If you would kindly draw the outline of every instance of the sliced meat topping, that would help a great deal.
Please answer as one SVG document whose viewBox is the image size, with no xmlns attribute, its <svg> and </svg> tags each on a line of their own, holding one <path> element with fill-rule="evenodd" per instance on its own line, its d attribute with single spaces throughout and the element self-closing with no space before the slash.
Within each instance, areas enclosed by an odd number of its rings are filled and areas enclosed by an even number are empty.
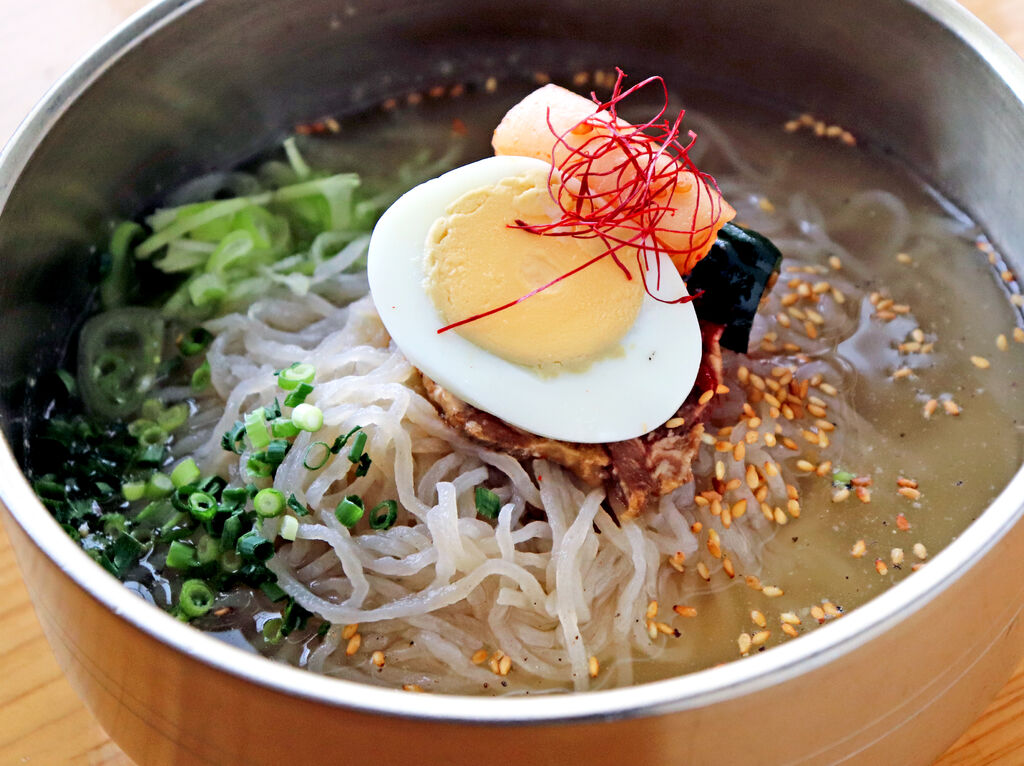
<svg viewBox="0 0 1024 766">
<path fill-rule="evenodd" d="M 570 470 L 586 483 L 593 486 L 604 483 L 617 505 L 621 504 L 623 517 L 635 517 L 649 503 L 692 480 L 692 466 L 711 404 L 700 400 L 705 391 L 716 391 L 722 379 L 722 355 L 719 343 L 723 330 L 722 326 L 701 322 L 703 356 L 694 387 L 674 417 L 650 433 L 633 439 L 603 444 L 585 444 L 560 441 L 537 436 L 517 428 L 463 401 L 424 375 L 423 382 L 427 397 L 437 406 L 447 425 L 486 446 L 505 452 L 521 460 L 536 458 L 549 460 Z"/>
</svg>

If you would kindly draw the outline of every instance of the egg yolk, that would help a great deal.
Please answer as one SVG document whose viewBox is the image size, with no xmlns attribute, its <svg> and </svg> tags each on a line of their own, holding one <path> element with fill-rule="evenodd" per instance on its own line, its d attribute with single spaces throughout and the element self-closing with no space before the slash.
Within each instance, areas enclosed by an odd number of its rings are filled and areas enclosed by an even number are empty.
<svg viewBox="0 0 1024 766">
<path fill-rule="evenodd" d="M 518 219 L 535 225 L 556 220 L 561 213 L 550 197 L 548 173 L 539 169 L 465 193 L 446 208 L 445 215 L 435 221 L 428 234 L 424 261 L 426 291 L 446 323 L 453 323 L 513 301 L 604 253 L 607 247 L 598 239 L 539 235 L 508 226 Z M 509 361 L 555 373 L 561 368 L 577 369 L 619 349 L 619 343 L 635 321 L 645 294 L 633 251 L 624 249 L 619 258 L 631 272 L 630 280 L 609 256 L 511 307 L 453 329 L 478 346 Z"/>
</svg>

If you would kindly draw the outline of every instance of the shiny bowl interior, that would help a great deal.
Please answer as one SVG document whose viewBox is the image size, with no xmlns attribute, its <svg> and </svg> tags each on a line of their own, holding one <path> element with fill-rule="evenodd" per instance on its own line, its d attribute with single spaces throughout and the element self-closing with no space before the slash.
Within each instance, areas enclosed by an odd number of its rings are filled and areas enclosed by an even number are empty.
<svg viewBox="0 0 1024 766">
<path fill-rule="evenodd" d="M 1024 174 L 1024 64 L 967 12 L 947 0 L 770 3 L 727 0 L 703 4 L 645 0 L 624 10 L 620 3 L 532 0 L 517 3 L 392 0 L 281 0 L 269 4 L 236 0 L 163 0 L 132 19 L 66 77 L 35 110 L 0 157 L 0 415 L 6 441 L 0 449 L 1 492 L 17 554 L 45 630 L 65 670 L 114 738 L 142 762 L 260 763 L 282 753 L 384 753 L 386 762 L 402 750 L 380 734 L 400 730 L 441 762 L 472 762 L 473 744 L 505 743 L 511 762 L 549 762 L 513 743 L 525 735 L 610 763 L 627 752 L 726 763 L 751 752 L 742 742 L 720 742 L 717 752 L 681 739 L 715 731 L 717 710 L 756 710 L 770 698 L 789 699 L 808 687 L 905 650 L 873 649 L 922 629 L 937 637 L 936 609 L 963 604 L 982 580 L 1002 577 L 978 612 L 959 613 L 991 622 L 957 657 L 969 649 L 990 660 L 967 665 L 985 674 L 974 686 L 987 690 L 1019 657 L 1016 617 L 1024 600 L 1024 536 L 1014 526 L 1024 511 L 1024 473 L 1019 473 L 982 517 L 922 571 L 843 619 L 765 654 L 677 679 L 631 688 L 568 696 L 484 699 L 407 694 L 314 676 L 243 652 L 193 630 L 139 600 L 88 559 L 45 512 L 18 469 L 35 371 L 54 367 L 89 295 L 83 252 L 103 239 L 104 221 L 138 214 L 179 182 L 211 169 L 232 166 L 281 139 L 293 125 L 331 113 L 351 112 L 435 83 L 480 82 L 490 74 L 533 71 L 566 72 L 615 64 L 638 74 L 658 71 L 671 79 L 826 115 L 905 162 L 981 223 L 1017 273 L 1024 273 L 1024 224 L 1010 191 Z M 869 757 L 899 733 L 910 764 L 938 754 L 985 703 L 978 697 L 954 716 L 903 715 L 889 726 L 873 715 L 840 717 L 813 700 L 804 705 L 824 717 L 817 730 L 770 712 L 754 727 L 768 738 L 758 746 L 765 762 L 817 763 Z M 224 728 L 265 708 L 277 712 L 291 734 L 233 745 L 211 727 L 203 695 L 218 693 L 236 707 L 215 706 Z M 954 657 L 937 651 L 913 661 L 904 683 L 923 707 L 929 678 Z M 345 747 L 320 741 L 314 751 L 298 741 L 299 734 L 314 739 L 328 721 L 346 733 Z M 803 740 L 795 745 L 771 736 L 769 726 Z M 867 681 L 850 687 L 854 702 L 869 692 Z M 925 730 L 945 721 L 942 737 Z"/>
</svg>

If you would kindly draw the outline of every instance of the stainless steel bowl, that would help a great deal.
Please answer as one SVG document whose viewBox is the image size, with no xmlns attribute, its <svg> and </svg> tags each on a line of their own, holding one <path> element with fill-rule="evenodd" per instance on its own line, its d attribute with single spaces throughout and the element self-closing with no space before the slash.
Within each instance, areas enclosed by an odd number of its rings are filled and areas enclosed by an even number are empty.
<svg viewBox="0 0 1024 766">
<path fill-rule="evenodd" d="M 613 691 L 536 698 L 486 699 L 409 694 L 324 678 L 252 656 L 181 624 L 134 596 L 87 558 L 46 513 L 20 472 L 26 393 L 35 371 L 53 365 L 87 294 L 81 253 L 100 238 L 105 219 L 135 214 L 167 187 L 207 169 L 229 166 L 277 140 L 292 124 L 333 111 L 347 111 L 436 81 L 531 66 L 563 71 L 609 64 L 743 89 L 822 114 L 882 142 L 982 223 L 1018 273 L 1024 273 L 1024 222 L 1012 191 L 1024 174 L 1024 64 L 993 35 L 949 0 L 717 1 L 713 3 L 556 1 L 292 0 L 256 4 L 245 0 L 163 0 L 133 19 L 70 73 L 35 110 L 0 158 L 0 370 L 4 442 L 0 447 L 4 518 L 40 620 L 63 669 L 103 726 L 129 755 L 143 764 L 330 762 L 477 764 L 490 760 L 519 764 L 659 762 L 712 764 L 929 763 L 955 739 L 999 688 L 1024 649 L 1024 524 L 1024 471 L 1017 476 L 976 522 L 923 570 L 839 621 L 754 658 L 671 680 Z"/>
</svg>

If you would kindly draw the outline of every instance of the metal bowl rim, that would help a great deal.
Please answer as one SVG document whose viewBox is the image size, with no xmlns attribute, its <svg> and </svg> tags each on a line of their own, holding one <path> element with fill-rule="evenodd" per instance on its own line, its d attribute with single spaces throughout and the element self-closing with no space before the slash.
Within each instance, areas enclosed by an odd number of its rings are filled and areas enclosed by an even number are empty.
<svg viewBox="0 0 1024 766">
<path fill-rule="evenodd" d="M 1000 541 L 1024 514 L 1024 466 L 1019 470 L 986 511 L 924 568 L 852 612 L 794 641 L 739 661 L 674 678 L 623 688 L 583 693 L 512 697 L 414 694 L 321 676 L 243 651 L 184 624 L 133 594 L 95 563 L 68 537 L 34 494 L 5 439 L 0 436 L 0 475 L 8 478 L 0 486 L 0 499 L 30 540 L 85 593 L 153 639 L 216 670 L 279 693 L 361 712 L 441 722 L 504 725 L 584 722 L 663 714 L 727 701 L 806 674 L 854 650 L 882 634 L 941 594 Z M 13 187 L 38 145 L 68 106 L 113 63 L 137 43 L 206 0 L 158 0 L 123 23 L 62 77 L 32 110 L 0 154 L 0 215 Z M 983 58 L 1017 99 L 1024 104 L 1024 62 L 1001 40 L 955 0 L 903 0 L 940 23 Z"/>
</svg>

